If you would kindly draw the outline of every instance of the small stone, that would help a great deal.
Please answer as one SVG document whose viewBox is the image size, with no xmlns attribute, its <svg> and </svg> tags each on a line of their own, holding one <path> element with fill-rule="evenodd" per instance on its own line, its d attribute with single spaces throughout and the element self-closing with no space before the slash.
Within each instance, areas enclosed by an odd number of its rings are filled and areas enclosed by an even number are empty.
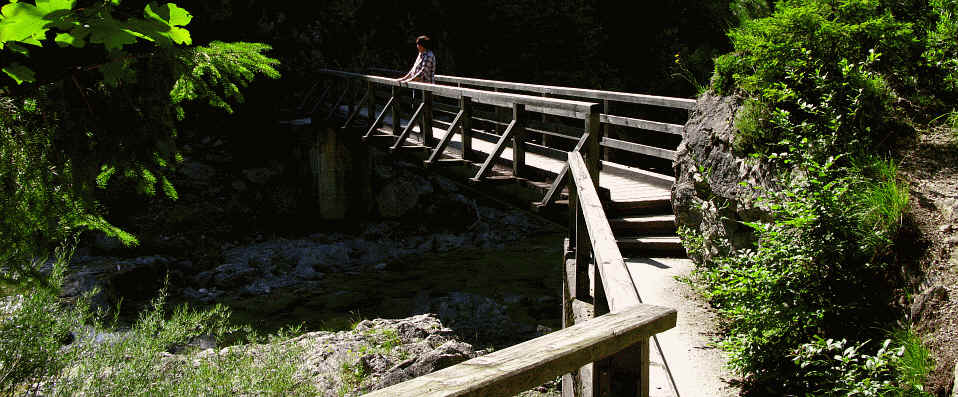
<svg viewBox="0 0 958 397">
<path fill-rule="evenodd" d="M 207 294 L 208 292 L 209 291 L 205 288 L 202 288 L 197 291 L 202 294 Z"/>
<path fill-rule="evenodd" d="M 945 233 L 949 232 L 952 228 L 952 225 L 948 224 L 944 224 L 946 225 L 942 225 L 938 228 L 939 232 Z"/>
</svg>

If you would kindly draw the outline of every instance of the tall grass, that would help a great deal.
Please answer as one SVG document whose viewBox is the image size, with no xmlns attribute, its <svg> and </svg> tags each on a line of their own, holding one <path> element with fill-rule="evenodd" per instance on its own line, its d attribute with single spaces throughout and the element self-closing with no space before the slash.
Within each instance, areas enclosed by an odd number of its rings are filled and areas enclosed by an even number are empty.
<svg viewBox="0 0 958 397">
<path fill-rule="evenodd" d="M 899 231 L 909 200 L 909 185 L 898 176 L 898 166 L 894 160 L 886 160 L 874 157 L 867 157 L 853 164 L 853 172 L 860 176 L 859 181 L 855 186 L 856 194 L 857 215 L 861 229 L 860 233 L 867 244 L 874 248 L 876 252 L 880 252 L 889 247 L 892 239 Z"/>
<path fill-rule="evenodd" d="M 69 308 L 62 306 L 58 294 L 66 258 L 59 258 L 49 281 L 49 288 L 36 288 L 15 299 L 18 303 L 0 319 L 0 394 L 60 396 L 90 395 L 103 396 L 148 395 L 314 395 L 317 390 L 298 373 L 298 365 L 302 360 L 303 348 L 291 343 L 280 343 L 290 333 L 261 337 L 251 330 L 231 326 L 228 310 L 220 306 L 202 311 L 183 306 L 168 309 L 164 290 L 127 330 L 119 330 L 115 322 L 107 326 L 96 320 L 85 303 Z M 170 354 L 187 346 L 199 336 L 208 336 L 220 340 L 237 338 L 249 345 L 181 354 Z"/>
</svg>

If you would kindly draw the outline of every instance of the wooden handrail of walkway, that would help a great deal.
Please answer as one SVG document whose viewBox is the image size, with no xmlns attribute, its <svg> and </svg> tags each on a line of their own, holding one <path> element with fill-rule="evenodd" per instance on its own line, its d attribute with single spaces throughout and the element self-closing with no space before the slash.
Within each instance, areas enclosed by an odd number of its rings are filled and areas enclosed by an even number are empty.
<svg viewBox="0 0 958 397">
<path fill-rule="evenodd" d="M 565 183 L 569 194 L 569 236 L 564 242 L 563 271 L 563 330 L 375 392 L 370 396 L 479 396 L 516 394 L 562 374 L 563 396 L 649 396 L 649 338 L 676 325 L 677 312 L 673 309 L 643 305 L 618 247 L 598 193 L 600 158 L 600 105 L 596 103 L 421 83 L 400 83 L 394 79 L 324 69 L 323 74 L 367 82 L 366 94 L 354 108 L 350 107 L 344 128 L 357 116 L 362 105 L 366 104 L 368 125 L 364 140 L 376 136 L 395 140 L 391 148 L 401 148 L 417 119 L 420 125 L 423 147 L 432 151 L 425 164 L 436 163 L 458 127 L 463 137 L 463 162 L 469 155 L 472 101 L 513 109 L 512 119 L 472 181 L 481 182 L 510 140 L 513 147 L 513 175 L 518 176 L 522 167 L 524 148 L 523 136 L 529 112 L 559 114 L 583 120 L 583 129 L 575 148 L 567 154 L 567 162 L 547 194 L 547 201 Z M 428 139 L 432 132 L 431 95 L 459 99 L 461 106 L 441 140 L 432 147 Z M 404 129 L 395 111 L 400 86 L 423 91 L 422 101 Z M 375 84 L 392 86 L 392 95 L 378 115 L 375 103 Z M 392 134 L 385 134 L 377 128 L 390 108 L 394 110 Z"/>
<path fill-rule="evenodd" d="M 582 364 L 606 359 L 625 348 L 647 339 L 652 335 L 675 327 L 677 315 L 674 309 L 648 305 L 638 305 L 616 313 L 607 314 L 511 347 L 469 360 L 459 364 L 395 385 L 366 394 L 367 397 L 419 396 L 425 397 L 476 396 L 510 396 L 535 387 L 566 373 L 577 370 Z"/>
</svg>

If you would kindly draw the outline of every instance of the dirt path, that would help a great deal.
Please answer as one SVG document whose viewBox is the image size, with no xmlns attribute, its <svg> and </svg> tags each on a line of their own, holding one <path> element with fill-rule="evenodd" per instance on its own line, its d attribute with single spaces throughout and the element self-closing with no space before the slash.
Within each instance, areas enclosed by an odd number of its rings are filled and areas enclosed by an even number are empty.
<svg viewBox="0 0 958 397">
<path fill-rule="evenodd" d="M 678 390 L 678 395 L 686 397 L 705 396 L 734 396 L 739 394 L 739 390 L 727 382 L 734 376 L 724 366 L 726 361 L 723 353 L 711 345 L 717 332 L 715 316 L 687 284 L 676 280 L 676 276 L 688 276 L 693 265 L 689 259 L 659 258 L 626 258 L 627 266 L 634 279 L 644 303 L 675 308 L 679 313 L 676 327 L 659 335 L 658 340 Z M 658 351 L 652 351 L 650 357 L 653 367 L 650 376 L 651 385 L 650 396 L 675 396 Z"/>
</svg>

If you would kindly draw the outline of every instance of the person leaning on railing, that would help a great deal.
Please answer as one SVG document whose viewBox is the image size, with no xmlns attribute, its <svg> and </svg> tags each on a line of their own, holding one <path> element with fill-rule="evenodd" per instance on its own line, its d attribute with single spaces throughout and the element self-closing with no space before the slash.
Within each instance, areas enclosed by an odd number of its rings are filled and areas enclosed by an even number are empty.
<svg viewBox="0 0 958 397">
<path fill-rule="evenodd" d="M 432 51 L 432 43 L 428 36 L 423 35 L 416 38 L 416 45 L 419 53 L 413 66 L 407 74 L 396 81 L 405 82 L 413 81 L 431 83 L 435 83 L 436 59 Z"/>
</svg>

